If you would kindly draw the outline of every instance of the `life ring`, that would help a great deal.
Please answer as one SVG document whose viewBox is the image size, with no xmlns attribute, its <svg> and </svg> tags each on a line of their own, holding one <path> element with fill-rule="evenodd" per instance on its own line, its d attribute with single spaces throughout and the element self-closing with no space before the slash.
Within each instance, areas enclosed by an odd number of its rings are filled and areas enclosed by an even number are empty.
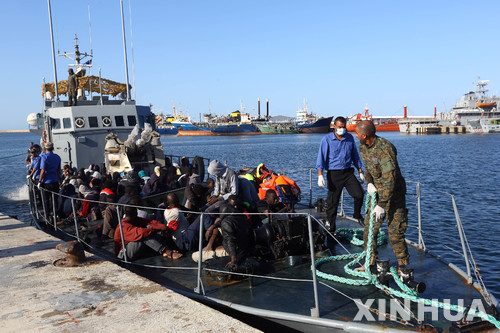
<svg viewBox="0 0 500 333">
<path fill-rule="evenodd" d="M 75 119 L 75 125 L 77 128 L 81 128 L 85 126 L 85 122 L 83 117 L 79 117 Z"/>
<path fill-rule="evenodd" d="M 111 125 L 111 118 L 107 116 L 103 116 L 105 117 L 102 117 L 102 122 L 104 127 L 110 127 Z"/>
</svg>

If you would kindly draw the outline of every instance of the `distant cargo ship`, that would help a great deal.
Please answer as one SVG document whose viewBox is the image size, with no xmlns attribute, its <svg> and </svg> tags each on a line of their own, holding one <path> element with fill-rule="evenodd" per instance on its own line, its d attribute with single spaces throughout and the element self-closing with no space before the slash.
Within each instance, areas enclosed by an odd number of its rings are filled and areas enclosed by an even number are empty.
<svg viewBox="0 0 500 333">
<path fill-rule="evenodd" d="M 364 120 L 368 120 L 373 121 L 376 127 L 376 131 L 380 132 L 383 131 L 400 131 L 398 121 L 396 117 L 393 118 L 389 117 L 374 117 L 369 113 L 369 109 L 366 105 L 364 116 L 360 113 L 350 117 L 348 117 L 346 127 L 349 132 L 355 132 L 355 130 L 357 123 Z"/>
<path fill-rule="evenodd" d="M 290 123 L 281 124 L 279 123 L 266 123 L 264 124 L 256 124 L 257 127 L 262 134 L 294 134 L 299 133 L 299 129 L 294 125 Z"/>
<path fill-rule="evenodd" d="M 300 134 L 301 133 L 328 133 L 330 129 L 330 124 L 334 116 L 328 117 L 319 117 L 315 114 L 308 111 L 307 105 L 307 101 L 304 100 L 304 108 L 299 108 L 296 112 L 297 117 L 296 122 L 296 126 Z"/>
</svg>

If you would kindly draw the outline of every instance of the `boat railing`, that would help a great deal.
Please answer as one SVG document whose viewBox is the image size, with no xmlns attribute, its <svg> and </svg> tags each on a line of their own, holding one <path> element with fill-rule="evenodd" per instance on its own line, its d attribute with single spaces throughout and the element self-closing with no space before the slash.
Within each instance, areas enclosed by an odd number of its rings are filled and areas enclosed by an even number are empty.
<svg viewBox="0 0 500 333">
<path fill-rule="evenodd" d="M 200 215 L 199 224 L 198 264 L 192 267 L 158 266 L 153 267 L 165 269 L 173 269 L 196 270 L 197 280 L 194 292 L 205 296 L 205 289 L 203 285 L 203 272 L 211 272 L 221 274 L 241 275 L 248 278 L 277 279 L 294 282 L 309 282 L 313 284 L 314 307 L 311 307 L 311 317 L 319 317 L 318 284 L 326 284 L 317 280 L 315 265 L 315 246 L 313 237 L 313 223 L 319 225 L 317 229 L 322 230 L 330 236 L 336 237 L 330 233 L 324 223 L 308 212 L 280 213 L 271 213 L 272 215 L 301 216 L 307 219 L 308 237 L 311 265 L 311 279 L 303 279 L 242 273 L 203 267 L 203 247 L 204 231 L 203 222 L 204 216 L 211 213 L 189 211 L 185 213 Z M 78 202 L 86 201 L 97 204 L 102 204 L 102 202 L 72 197 L 48 191 L 42 188 L 37 189 L 35 184 L 29 181 L 30 201 L 30 210 L 33 217 L 36 221 L 44 220 L 48 225 L 53 224 L 54 230 L 66 232 L 57 226 L 56 206 L 46 207 L 47 197 L 51 197 L 53 204 L 59 196 L 71 200 L 74 226 L 74 234 L 66 233 L 67 235 L 85 243 L 79 232 L 79 225 L 76 208 Z M 452 204 L 463 252 L 462 256 L 465 262 L 466 268 L 465 272 L 453 264 L 449 264 L 451 268 L 464 277 L 469 284 L 473 284 L 481 293 L 487 303 L 496 305 L 496 301 L 493 296 L 488 293 L 472 255 L 458 211 L 454 196 L 448 192 L 436 191 L 451 196 Z M 425 252 L 429 252 L 423 240 L 420 209 L 420 182 L 410 182 L 415 184 L 416 190 L 413 194 L 417 197 L 418 211 L 418 243 L 408 241 Z M 124 244 L 121 208 L 128 206 L 146 210 L 164 210 L 161 208 L 129 205 L 114 203 L 117 207 L 117 226 L 120 230 L 122 244 Z M 132 262 L 127 257 L 126 251 L 123 251 L 123 263 L 144 266 L 144 265 Z M 37 191 L 41 191 L 41 209 L 37 203 Z M 259 213 L 244 213 L 248 215 L 262 215 Z M 474 277 L 471 273 L 471 266 L 474 267 Z M 339 243 L 349 255 L 349 250 Z M 109 258 L 115 261 L 122 261 L 116 258 Z M 48 214 L 51 208 L 52 217 Z M 227 215 L 222 213 L 216 213 L 220 215 Z M 85 244 L 90 247 L 90 244 Z"/>
<path fill-rule="evenodd" d="M 315 168 L 304 168 L 295 170 L 283 169 L 278 169 L 273 171 L 293 179 L 301 186 L 302 196 L 302 200 L 301 204 L 311 208 L 316 204 L 318 199 L 326 197 L 327 189 L 316 186 L 313 180 L 317 171 Z M 471 267 L 476 267 L 475 271 L 477 274 L 477 266 L 471 253 L 456 204 L 455 197 L 450 193 L 429 187 L 425 189 L 443 194 L 450 197 L 453 209 L 453 213 L 462 249 L 458 250 L 454 249 L 449 246 L 444 247 L 454 253 L 458 253 L 463 260 L 465 267 L 465 272 L 455 264 L 451 264 L 454 269 L 466 279 L 469 284 L 472 283 L 472 276 Z M 422 183 L 415 181 L 407 181 L 407 185 L 411 184 L 412 186 L 407 193 L 407 199 L 410 205 L 416 206 L 416 212 L 411 211 L 411 215 L 416 223 L 410 223 L 410 218 L 408 227 L 417 231 L 417 241 L 409 241 L 423 251 L 427 251 L 427 247 L 423 237 L 425 233 L 422 226 Z M 339 204 L 339 209 L 338 216 L 354 221 L 357 221 L 346 214 L 353 211 L 353 206 L 346 203 L 345 188 L 342 192 Z M 320 193 L 324 192 L 323 196 L 319 195 L 313 197 L 313 193 Z M 305 191 L 301 184 L 308 183 Z M 246 168 L 242 166 L 240 169 Z M 238 168 L 233 169 L 238 170 Z"/>
<path fill-rule="evenodd" d="M 164 154 L 167 159 L 168 157 L 172 164 L 173 163 L 177 163 L 180 167 L 182 164 L 182 158 L 186 157 L 192 162 L 195 156 L 184 156 L 168 154 Z M 205 173 L 207 169 L 210 161 L 210 159 L 208 158 L 202 157 L 205 167 Z"/>
</svg>

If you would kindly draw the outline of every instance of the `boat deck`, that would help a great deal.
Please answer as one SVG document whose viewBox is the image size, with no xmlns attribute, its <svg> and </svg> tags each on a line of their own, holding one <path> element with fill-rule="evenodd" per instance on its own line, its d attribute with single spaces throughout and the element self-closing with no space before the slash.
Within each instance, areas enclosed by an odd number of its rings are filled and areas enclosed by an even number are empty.
<svg viewBox="0 0 500 333">
<path fill-rule="evenodd" d="M 123 264 L 133 271 L 163 285 L 191 296 L 226 305 L 236 309 L 247 307 L 267 312 L 269 319 L 273 318 L 272 313 L 287 313 L 286 318 L 276 320 L 280 322 L 287 321 L 289 315 L 296 317 L 299 323 L 307 319 L 317 320 L 315 332 L 321 328 L 330 329 L 335 327 L 345 329 L 346 322 L 361 326 L 369 331 L 383 330 L 388 328 L 417 330 L 417 328 L 386 319 L 377 323 L 369 322 L 365 316 L 361 321 L 351 322 L 358 312 L 358 306 L 352 299 L 360 299 L 365 305 L 368 299 L 374 299 L 372 308 L 379 309 L 379 299 L 385 299 L 387 306 L 384 310 L 389 314 L 389 296 L 372 285 L 364 286 L 353 286 L 318 278 L 319 310 L 319 319 L 311 317 L 311 308 L 315 307 L 310 255 L 289 257 L 266 263 L 262 263 L 253 270 L 251 277 L 244 277 L 233 274 L 228 275 L 224 265 L 229 261 L 227 257 L 211 259 L 203 263 L 201 295 L 196 293 L 198 264 L 192 260 L 192 253 L 188 253 L 176 261 L 157 256 L 140 259 L 131 264 Z M 481 294 L 445 262 L 431 254 L 409 244 L 410 257 L 410 266 L 415 269 L 413 280 L 426 283 L 426 290 L 419 297 L 444 301 L 443 296 L 455 305 L 462 300 L 464 306 L 471 304 L 474 299 L 482 299 Z M 361 252 L 362 248 L 351 244 L 346 240 L 340 238 L 340 244 L 335 245 L 329 250 L 316 254 L 316 258 L 329 255 Z M 344 267 L 350 260 L 335 262 L 327 262 L 319 268 L 324 272 L 352 278 L 344 273 Z M 113 247 L 113 240 L 109 239 L 99 248 L 94 248 L 92 251 L 114 260 Z M 398 264 L 388 243 L 378 247 L 378 257 L 390 260 L 392 266 Z M 337 218 L 337 228 L 359 228 L 358 224 L 343 218 Z M 433 325 L 441 332 L 447 332 L 450 327 L 450 321 L 433 321 Z M 68 225 L 64 227 L 69 234 L 74 233 L 74 225 Z M 412 303 L 411 310 L 417 316 L 417 305 Z M 443 310 L 439 308 L 439 319 L 444 319 Z M 303 210 L 313 214 L 314 210 Z M 398 289 L 392 282 L 391 287 Z M 432 315 L 428 311 L 429 321 Z M 373 317 L 377 318 L 376 314 L 372 313 Z"/>
</svg>

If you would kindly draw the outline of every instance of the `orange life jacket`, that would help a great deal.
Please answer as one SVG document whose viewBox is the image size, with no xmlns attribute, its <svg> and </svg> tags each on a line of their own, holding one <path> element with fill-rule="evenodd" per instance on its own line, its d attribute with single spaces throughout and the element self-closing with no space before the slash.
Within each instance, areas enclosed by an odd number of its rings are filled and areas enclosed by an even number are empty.
<svg viewBox="0 0 500 333">
<path fill-rule="evenodd" d="M 261 200 L 265 198 L 267 190 L 272 189 L 276 192 L 281 202 L 287 204 L 300 202 L 300 189 L 296 182 L 285 176 L 281 175 L 271 174 L 267 180 L 260 184 L 259 192 L 258 195 Z"/>
</svg>

